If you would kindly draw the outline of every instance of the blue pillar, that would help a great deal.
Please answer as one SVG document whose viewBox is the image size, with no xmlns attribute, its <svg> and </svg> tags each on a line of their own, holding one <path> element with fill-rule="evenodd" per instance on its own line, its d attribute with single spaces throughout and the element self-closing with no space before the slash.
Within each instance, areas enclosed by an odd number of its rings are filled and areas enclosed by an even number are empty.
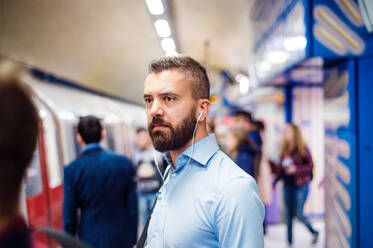
<svg viewBox="0 0 373 248">
<path fill-rule="evenodd" d="M 285 86 L 284 88 L 285 100 L 284 108 L 285 112 L 285 119 L 286 123 L 290 123 L 292 122 L 293 110 L 293 87 L 290 82 L 290 84 Z"/>
<path fill-rule="evenodd" d="M 372 127 L 373 119 L 373 99 L 372 97 L 373 81 L 371 74 L 373 63 L 373 58 L 366 58 L 358 60 L 358 109 L 357 113 L 358 121 L 358 171 L 359 169 L 358 178 L 358 193 L 359 201 L 358 199 L 359 237 L 360 247 L 373 247 L 373 231 L 372 227 L 373 213 L 372 211 L 373 207 L 373 201 L 372 194 L 373 196 L 372 182 L 373 168 L 372 164 L 373 152 L 373 131 Z"/>
</svg>

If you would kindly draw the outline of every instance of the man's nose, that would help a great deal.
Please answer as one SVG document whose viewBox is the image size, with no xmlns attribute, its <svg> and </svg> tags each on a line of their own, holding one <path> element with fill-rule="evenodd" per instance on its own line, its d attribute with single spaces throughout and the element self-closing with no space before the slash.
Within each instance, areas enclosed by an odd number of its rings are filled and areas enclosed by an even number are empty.
<svg viewBox="0 0 373 248">
<path fill-rule="evenodd" d="M 162 105 L 159 101 L 155 100 L 154 101 L 150 110 L 150 113 L 152 117 L 159 116 L 163 116 L 164 112 Z"/>
</svg>

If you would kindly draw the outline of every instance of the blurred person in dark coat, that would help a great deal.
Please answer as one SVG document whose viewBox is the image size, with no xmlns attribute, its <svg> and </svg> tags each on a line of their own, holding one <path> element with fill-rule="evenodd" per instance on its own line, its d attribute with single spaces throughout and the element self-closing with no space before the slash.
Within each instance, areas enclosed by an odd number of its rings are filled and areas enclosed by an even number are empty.
<svg viewBox="0 0 373 248">
<path fill-rule="evenodd" d="M 27 248 L 32 247 L 30 235 L 30 230 L 21 216 L 20 205 L 20 199 L 21 187 L 27 166 L 30 164 L 37 143 L 39 118 L 37 110 L 32 101 L 29 91 L 25 85 L 17 79 L 13 78 L 1 78 L 0 81 L 0 247 L 15 248 Z"/>
<path fill-rule="evenodd" d="M 254 177 L 255 161 L 257 159 L 258 151 L 254 142 L 250 139 L 245 131 L 240 129 L 230 129 L 227 134 L 226 139 L 226 146 L 228 154 L 240 168 L 250 175 Z"/>
<path fill-rule="evenodd" d="M 94 247 L 131 247 L 136 244 L 137 234 L 137 202 L 134 172 L 132 165 L 128 158 L 105 150 L 100 147 L 99 143 L 104 137 L 104 133 L 101 125 L 99 119 L 93 116 L 87 116 L 80 119 L 78 130 L 77 139 L 84 149 L 83 153 L 74 161 L 65 167 L 64 172 L 64 201 L 63 208 L 64 230 L 73 235 L 78 235 L 81 240 Z M 78 218 L 78 208 L 80 211 L 80 218 Z"/>
<path fill-rule="evenodd" d="M 233 117 L 233 124 L 235 128 L 241 129 L 247 132 L 250 139 L 255 143 L 259 150 L 261 149 L 262 145 L 262 139 L 258 130 L 256 121 L 253 118 L 251 113 L 244 111 L 236 111 Z"/>
</svg>

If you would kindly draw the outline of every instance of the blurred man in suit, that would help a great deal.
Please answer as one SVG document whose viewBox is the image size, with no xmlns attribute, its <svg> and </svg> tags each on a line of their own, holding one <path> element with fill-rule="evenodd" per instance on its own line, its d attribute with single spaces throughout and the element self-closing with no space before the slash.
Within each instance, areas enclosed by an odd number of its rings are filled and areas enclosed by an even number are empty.
<svg viewBox="0 0 373 248">
<path fill-rule="evenodd" d="M 65 167 L 64 172 L 64 202 L 63 206 L 64 226 L 65 231 L 74 235 L 78 235 L 80 239 L 92 246 L 97 248 L 102 247 L 131 247 L 136 243 L 137 233 L 137 201 L 135 188 L 134 171 L 129 159 L 105 150 L 100 147 L 99 143 L 104 137 L 104 133 L 99 119 L 93 116 L 87 116 L 80 119 L 78 130 L 77 139 L 83 148 L 83 153 L 74 161 Z M 77 212 L 80 208 L 80 219 Z"/>
</svg>

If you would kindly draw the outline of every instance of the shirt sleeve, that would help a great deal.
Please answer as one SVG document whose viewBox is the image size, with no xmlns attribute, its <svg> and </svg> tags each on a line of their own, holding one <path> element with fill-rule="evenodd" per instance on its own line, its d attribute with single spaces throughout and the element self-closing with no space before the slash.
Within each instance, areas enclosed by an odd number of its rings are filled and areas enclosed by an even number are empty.
<svg viewBox="0 0 373 248">
<path fill-rule="evenodd" d="M 225 185 L 220 195 L 217 200 L 214 214 L 216 233 L 218 237 L 219 247 L 230 247 L 235 248 L 235 247 L 258 248 L 264 247 L 263 233 L 264 207 L 259 197 L 256 182 L 250 178 L 243 177 L 241 178 L 235 178 Z"/>
<path fill-rule="evenodd" d="M 63 214 L 64 230 L 69 233 L 75 236 L 77 233 L 77 211 L 78 205 L 75 194 L 74 187 L 72 182 L 73 176 L 74 175 L 70 174 L 70 170 L 66 167 L 64 169 L 64 193 L 63 210 Z"/>
</svg>

